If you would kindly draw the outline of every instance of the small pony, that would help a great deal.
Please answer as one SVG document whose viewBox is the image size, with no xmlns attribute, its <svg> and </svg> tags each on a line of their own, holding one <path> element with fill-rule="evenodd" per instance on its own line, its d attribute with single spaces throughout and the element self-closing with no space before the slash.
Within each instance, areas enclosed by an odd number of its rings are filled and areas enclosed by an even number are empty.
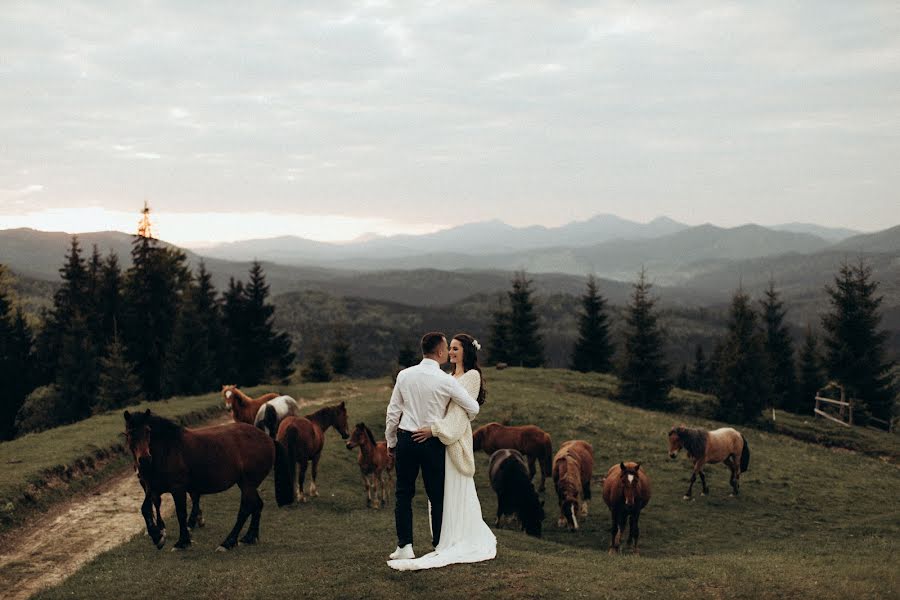
<svg viewBox="0 0 900 600">
<path fill-rule="evenodd" d="M 248 531 L 239 541 L 246 544 L 256 543 L 259 538 L 259 528 L 263 502 L 258 492 L 258 487 L 274 467 L 276 499 L 279 507 L 290 502 L 289 463 L 283 447 L 251 425 L 239 423 L 195 429 L 189 429 L 151 413 L 149 409 L 142 413 L 124 412 L 126 443 L 138 465 L 138 475 L 146 494 L 141 510 L 152 542 L 160 549 L 165 544 L 164 524 L 154 521 L 152 508 L 161 494 L 170 493 L 174 500 L 180 533 L 174 548 L 183 549 L 191 545 L 186 506 L 186 495 L 198 498 L 193 508 L 199 510 L 199 495 L 221 493 L 236 484 L 241 488 L 240 506 L 235 526 L 216 550 L 228 550 L 238 544 L 237 537 L 249 516 L 251 521 Z"/>
<path fill-rule="evenodd" d="M 630 462 L 621 462 L 609 469 L 603 483 L 602 495 L 605 502 L 610 509 L 612 520 L 609 554 L 615 554 L 619 552 L 621 539 L 625 529 L 626 521 L 630 519 L 628 543 L 633 544 L 633 553 L 639 555 L 638 543 L 639 533 L 639 518 L 641 510 L 649 503 L 651 496 L 650 480 L 645 471 L 640 468 L 640 463 Z"/>
<path fill-rule="evenodd" d="M 669 457 L 675 459 L 679 450 L 683 447 L 693 462 L 693 469 L 689 487 L 684 497 L 685 501 L 691 499 L 693 485 L 699 473 L 702 485 L 702 496 L 709 493 L 703 469 L 705 464 L 723 462 L 732 470 L 730 482 L 735 496 L 739 493 L 740 474 L 747 471 L 750 459 L 750 451 L 746 440 L 742 434 L 732 428 L 722 428 L 710 431 L 700 428 L 688 428 L 682 424 L 672 428 L 668 433 Z"/>
<path fill-rule="evenodd" d="M 231 414 L 234 422 L 241 422 L 253 424 L 260 407 L 270 400 L 281 395 L 277 393 L 267 393 L 255 399 L 251 398 L 238 389 L 236 385 L 222 385 L 222 395 L 225 402 L 225 407 Z"/>
<path fill-rule="evenodd" d="M 545 517 L 544 501 L 539 499 L 529 477 L 525 459 L 521 453 L 512 449 L 500 449 L 491 455 L 489 463 L 489 477 L 492 488 L 497 495 L 498 503 L 495 526 L 499 528 L 502 515 L 516 515 L 521 523 L 521 527 L 529 536 L 542 537 L 542 522 Z"/>
<path fill-rule="evenodd" d="M 347 450 L 359 447 L 358 462 L 364 483 L 367 499 L 367 507 L 379 508 L 385 506 L 389 499 L 389 494 L 392 481 L 392 471 L 394 467 L 394 458 L 389 452 L 385 441 L 376 442 L 372 431 L 363 423 L 358 423 L 346 444 Z M 380 501 L 380 506 L 375 504 Z"/>
<path fill-rule="evenodd" d="M 582 440 L 568 440 L 561 445 L 554 458 L 552 473 L 558 498 L 560 513 L 557 525 L 561 527 L 568 526 L 570 530 L 574 531 L 579 529 L 576 513 L 583 517 L 587 517 L 591 493 L 590 486 L 594 463 L 592 445 Z"/>
<path fill-rule="evenodd" d="M 284 445 L 292 465 L 290 471 L 290 484 L 294 491 L 294 501 L 303 502 L 307 500 L 303 490 L 308 462 L 312 461 L 312 479 L 309 489 L 309 497 L 319 496 L 316 484 L 318 463 L 320 459 L 325 440 L 324 431 L 333 426 L 345 441 L 349 436 L 347 425 L 348 419 L 345 403 L 341 401 L 340 405 L 325 407 L 304 417 L 286 416 L 277 427 L 276 441 Z M 275 423 L 271 422 L 267 424 L 270 431 L 275 431 Z M 299 464 L 299 479 L 295 468 L 294 464 Z M 270 419 L 273 418 L 273 411 L 270 411 Z"/>
<path fill-rule="evenodd" d="M 473 434 L 473 451 L 482 450 L 489 455 L 500 449 L 515 449 L 528 458 L 528 472 L 531 480 L 536 473 L 535 464 L 536 460 L 540 464 L 541 478 L 539 491 L 543 492 L 545 488 L 545 479 L 551 476 L 551 462 L 553 455 L 551 437 L 544 431 L 535 425 L 517 426 L 505 426 L 498 423 L 492 422 L 477 429 Z"/>
<path fill-rule="evenodd" d="M 268 435 L 274 438 L 278 428 L 278 424 L 285 418 L 289 416 L 298 416 L 300 413 L 300 407 L 296 400 L 287 395 L 281 395 L 267 401 L 258 408 L 253 424 L 264 431 Z"/>
</svg>

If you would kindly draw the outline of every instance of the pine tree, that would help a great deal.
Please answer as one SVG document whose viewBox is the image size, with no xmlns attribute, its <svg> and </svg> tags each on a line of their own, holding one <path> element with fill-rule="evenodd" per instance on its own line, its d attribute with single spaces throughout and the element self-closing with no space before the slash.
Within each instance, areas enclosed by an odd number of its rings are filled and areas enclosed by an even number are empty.
<svg viewBox="0 0 900 600">
<path fill-rule="evenodd" d="M 243 282 L 235 280 L 232 276 L 229 280 L 228 288 L 223 292 L 222 313 L 225 346 L 223 354 L 223 380 L 243 383 L 240 367 L 243 356 L 247 351 L 246 344 L 249 337 L 245 316 L 245 303 Z"/>
<path fill-rule="evenodd" d="M 675 386 L 683 390 L 687 390 L 690 389 L 690 380 L 688 372 L 687 365 L 683 364 L 678 376 L 676 380 Z"/>
<path fill-rule="evenodd" d="M 186 265 L 186 257 L 182 251 L 161 246 L 152 238 L 135 236 L 132 248 L 132 267 L 126 272 L 122 297 L 123 305 L 121 331 L 122 340 L 128 352 L 128 359 L 134 363 L 144 396 L 148 399 L 155 400 L 161 398 L 163 393 L 163 373 L 174 332 L 177 317 L 184 293 L 190 281 L 190 274 Z"/>
<path fill-rule="evenodd" d="M 304 381 L 309 382 L 324 382 L 331 381 L 332 377 L 331 369 L 324 355 L 318 347 L 319 346 L 315 346 L 310 354 L 307 364 L 301 371 L 301 375 Z"/>
<path fill-rule="evenodd" d="M 213 390 L 219 381 L 222 343 L 221 318 L 215 290 L 210 276 L 201 260 L 196 281 L 189 286 L 176 322 L 171 349 L 168 354 L 164 378 L 166 395 L 181 394 L 197 394 Z"/>
<path fill-rule="evenodd" d="M 348 375 L 352 364 L 351 350 L 350 345 L 341 327 L 337 330 L 332 347 L 330 360 L 332 371 L 338 375 Z"/>
<path fill-rule="evenodd" d="M 703 393 L 709 393 L 712 387 L 710 380 L 710 368 L 706 361 L 702 346 L 697 344 L 695 355 L 695 359 L 692 370 L 689 377 L 690 385 L 691 389 Z"/>
<path fill-rule="evenodd" d="M 93 408 L 95 413 L 116 409 L 138 403 L 141 396 L 140 382 L 135 372 L 134 365 L 127 360 L 125 348 L 120 341 L 115 330 L 111 341 L 105 352 L 105 356 L 101 360 L 101 370 L 97 395 L 97 401 Z"/>
<path fill-rule="evenodd" d="M 511 342 L 510 339 L 510 314 L 505 304 L 504 298 L 501 294 L 498 298 L 498 308 L 493 312 L 491 324 L 489 330 L 488 355 L 488 362 L 492 364 L 505 363 L 509 363 L 511 358 L 510 353 Z M 403 363 L 401 360 L 401 367 Z"/>
<path fill-rule="evenodd" d="M 765 348 L 770 369 L 772 401 L 773 406 L 796 413 L 798 406 L 797 387 L 793 345 L 790 333 L 784 322 L 786 312 L 775 288 L 774 281 L 770 280 L 768 288 L 765 292 L 765 298 L 761 301 L 762 313 L 762 320 L 765 332 Z"/>
<path fill-rule="evenodd" d="M 416 352 L 409 343 L 405 343 L 400 349 L 398 353 L 398 363 L 401 369 L 415 365 L 418 361 Z"/>
<path fill-rule="evenodd" d="M 4 267 L 0 264 L 0 379 L 3 383 L 4 388 L 0 398 L 0 441 L 10 439 L 14 436 L 16 415 L 34 384 L 33 371 L 32 336 L 21 308 L 17 308 L 13 316 L 10 294 L 7 293 L 8 281 Z"/>
<path fill-rule="evenodd" d="M 800 363 L 799 400 L 795 407 L 795 411 L 799 413 L 811 413 L 814 406 L 814 399 L 817 393 L 826 383 L 824 375 L 822 371 L 817 338 L 810 327 L 808 327 L 804 343 L 800 353 Z"/>
<path fill-rule="evenodd" d="M 718 367 L 718 383 L 717 388 L 719 400 L 718 418 L 727 422 L 738 423 L 752 422 L 759 419 L 770 390 L 767 358 L 764 345 L 764 335 L 757 325 L 757 316 L 751 305 L 750 297 L 739 289 L 733 297 L 731 306 L 727 332 L 721 351 Z"/>
<path fill-rule="evenodd" d="M 543 343 L 538 328 L 538 318 L 535 310 L 530 287 L 533 282 L 526 277 L 525 272 L 517 272 L 512 282 L 512 289 L 508 294 L 510 305 L 509 332 L 509 362 L 513 365 L 532 368 L 542 366 L 544 362 L 544 354 Z"/>
<path fill-rule="evenodd" d="M 122 285 L 122 276 L 117 255 L 111 251 L 104 261 L 101 269 L 99 286 L 97 294 L 97 308 L 103 334 L 103 339 L 107 342 L 112 339 L 116 323 L 121 319 L 122 301 L 121 297 Z"/>
<path fill-rule="evenodd" d="M 666 404 L 668 392 L 671 386 L 663 354 L 663 333 L 658 323 L 658 316 L 654 310 L 655 300 L 651 298 L 649 292 L 652 286 L 646 279 L 646 272 L 642 268 L 638 281 L 634 284 L 631 304 L 627 307 L 623 362 L 621 370 L 619 396 L 625 403 L 646 407 L 662 407 Z"/>
<path fill-rule="evenodd" d="M 607 300 L 598 293 L 596 280 L 592 274 L 588 279 L 586 294 L 581 299 L 583 311 L 579 316 L 579 336 L 575 344 L 572 359 L 572 369 L 583 372 L 589 371 L 606 373 L 612 371 L 612 358 L 614 351 L 609 332 L 609 320 L 606 311 Z"/>
<path fill-rule="evenodd" d="M 891 377 L 892 363 L 886 360 L 886 346 L 889 332 L 878 330 L 882 317 L 878 310 L 883 301 L 883 296 L 875 296 L 880 283 L 871 280 L 872 268 L 860 260 L 858 265 L 851 266 L 845 262 L 835 278 L 834 286 L 825 286 L 830 299 L 831 312 L 822 317 L 822 322 L 825 333 L 824 344 L 825 348 L 824 363 L 829 376 L 844 385 L 851 397 L 859 401 L 853 408 L 859 407 L 860 417 L 869 414 L 883 420 L 891 420 L 896 398 Z"/>
</svg>

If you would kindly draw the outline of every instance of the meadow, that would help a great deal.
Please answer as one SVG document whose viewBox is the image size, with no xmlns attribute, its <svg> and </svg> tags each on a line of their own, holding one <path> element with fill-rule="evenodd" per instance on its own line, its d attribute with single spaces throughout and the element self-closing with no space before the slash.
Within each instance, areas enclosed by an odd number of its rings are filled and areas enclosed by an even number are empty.
<svg viewBox="0 0 900 600">
<path fill-rule="evenodd" d="M 498 530 L 498 558 L 491 562 L 416 573 L 395 573 L 383 563 L 395 543 L 392 504 L 381 510 L 367 509 L 354 451 L 348 451 L 336 433 L 329 430 L 319 476 L 320 496 L 305 504 L 276 509 L 271 476 L 260 491 L 265 502 L 260 543 L 221 554 L 213 550 L 234 523 L 238 502 L 237 490 L 203 499 L 207 527 L 194 531 L 194 547 L 182 552 L 158 551 L 144 534 L 97 558 L 58 587 L 42 592 L 37 598 L 134 598 L 187 597 L 232 599 L 265 597 L 378 598 L 546 598 L 728 597 L 735 598 L 813 597 L 817 598 L 898 597 L 900 513 L 900 472 L 894 462 L 843 449 L 831 449 L 776 433 L 744 429 L 752 454 L 739 499 L 729 497 L 727 468 L 717 464 L 707 469 L 711 495 L 682 501 L 690 471 L 686 458 L 668 459 L 665 433 L 678 420 L 712 428 L 720 424 L 697 417 L 681 417 L 627 407 L 604 398 L 602 380 L 561 371 L 511 369 L 485 372 L 490 394 L 477 423 L 539 424 L 553 436 L 555 448 L 565 439 L 582 438 L 594 444 L 596 464 L 592 511 L 577 534 L 556 528 L 556 495 L 548 484 L 543 539 L 536 539 L 509 529 Z M 600 497 L 600 480 L 608 467 L 622 460 L 640 460 L 653 481 L 653 498 L 641 518 L 641 555 L 608 556 L 609 514 Z M 364 420 L 380 433 L 390 392 L 390 379 L 283 387 L 292 396 L 346 398 L 351 424 Z M 487 455 L 476 456 L 476 480 L 485 518 L 492 524 L 497 501 L 486 479 Z M 416 551 L 429 552 L 424 495 L 421 486 L 415 502 Z M 194 399 L 196 403 L 216 402 L 212 395 Z M 894 436 L 873 434 L 889 446 Z"/>
</svg>

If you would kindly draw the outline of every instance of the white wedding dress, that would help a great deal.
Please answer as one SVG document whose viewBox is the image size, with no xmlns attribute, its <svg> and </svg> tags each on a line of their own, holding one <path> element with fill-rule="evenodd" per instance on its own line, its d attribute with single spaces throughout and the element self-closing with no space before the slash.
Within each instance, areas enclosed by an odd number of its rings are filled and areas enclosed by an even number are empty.
<svg viewBox="0 0 900 600">
<path fill-rule="evenodd" d="M 445 477 L 442 527 L 440 540 L 434 551 L 418 558 L 387 561 L 390 567 L 397 570 L 417 570 L 443 567 L 451 564 L 479 562 L 496 558 L 496 538 L 484 520 L 473 477 L 463 473 L 451 457 L 449 446 L 445 456 Z M 444 423 L 460 422 L 460 413 L 465 416 L 460 438 L 452 444 L 460 444 L 453 454 L 461 461 L 471 464 L 471 470 L 475 471 L 472 453 L 472 432 L 465 411 L 455 403 L 451 402 Z M 480 374 L 475 370 L 469 370 L 458 379 L 473 398 L 477 398 L 481 383 Z M 457 426 L 442 426 L 441 442 L 447 443 L 446 432 Z"/>
</svg>

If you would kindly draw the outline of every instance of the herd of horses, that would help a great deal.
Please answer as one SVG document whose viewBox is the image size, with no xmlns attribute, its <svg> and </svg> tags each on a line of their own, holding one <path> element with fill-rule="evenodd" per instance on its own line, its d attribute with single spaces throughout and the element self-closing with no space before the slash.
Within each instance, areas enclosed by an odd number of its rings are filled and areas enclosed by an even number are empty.
<svg viewBox="0 0 900 600">
<path fill-rule="evenodd" d="M 234 423 L 194 429 L 185 428 L 148 410 L 142 413 L 124 412 L 126 441 L 145 495 L 141 510 L 151 541 L 160 549 L 166 542 L 166 527 L 159 510 L 161 494 L 172 494 L 180 531 L 174 547 L 179 550 L 191 545 L 191 530 L 204 525 L 200 504 L 201 496 L 218 493 L 237 485 L 242 493 L 235 525 L 216 550 L 229 550 L 239 543 L 257 543 L 263 502 L 257 489 L 273 470 L 277 506 L 284 506 L 318 496 L 317 475 L 327 430 L 333 427 L 346 442 L 347 450 L 356 449 L 368 507 L 379 508 L 389 503 L 394 463 L 385 441 L 377 441 L 368 426 L 359 422 L 350 433 L 345 402 L 301 415 L 303 405 L 289 396 L 270 393 L 252 399 L 233 385 L 222 387 L 222 396 Z M 558 526 L 578 531 L 579 521 L 588 515 L 594 467 L 594 448 L 585 440 L 566 440 L 554 454 L 550 435 L 535 425 L 513 426 L 490 422 L 473 432 L 473 449 L 489 455 L 488 479 L 497 497 L 496 528 L 512 518 L 528 535 L 541 536 L 545 511 L 538 492 L 544 491 L 546 478 L 553 479 L 559 507 Z M 684 448 L 694 466 L 685 498 L 690 500 L 697 475 L 701 479 L 703 495 L 709 493 L 703 468 L 707 464 L 723 462 L 730 470 L 733 495 L 739 494 L 740 475 L 748 469 L 750 453 L 745 437 L 731 427 L 710 431 L 678 425 L 668 432 L 669 457 L 674 458 Z M 638 554 L 639 516 L 651 499 L 651 480 L 639 462 L 622 461 L 611 466 L 602 479 L 602 496 L 611 513 L 610 554 L 618 553 L 627 526 L 629 546 Z M 312 466 L 308 494 L 304 491 L 307 469 Z M 237 539 L 249 517 L 251 523 L 244 537 Z M 532 483 L 538 469 L 541 475 L 537 491 Z M 187 514 L 187 495 L 191 498 L 191 513 Z"/>
</svg>

